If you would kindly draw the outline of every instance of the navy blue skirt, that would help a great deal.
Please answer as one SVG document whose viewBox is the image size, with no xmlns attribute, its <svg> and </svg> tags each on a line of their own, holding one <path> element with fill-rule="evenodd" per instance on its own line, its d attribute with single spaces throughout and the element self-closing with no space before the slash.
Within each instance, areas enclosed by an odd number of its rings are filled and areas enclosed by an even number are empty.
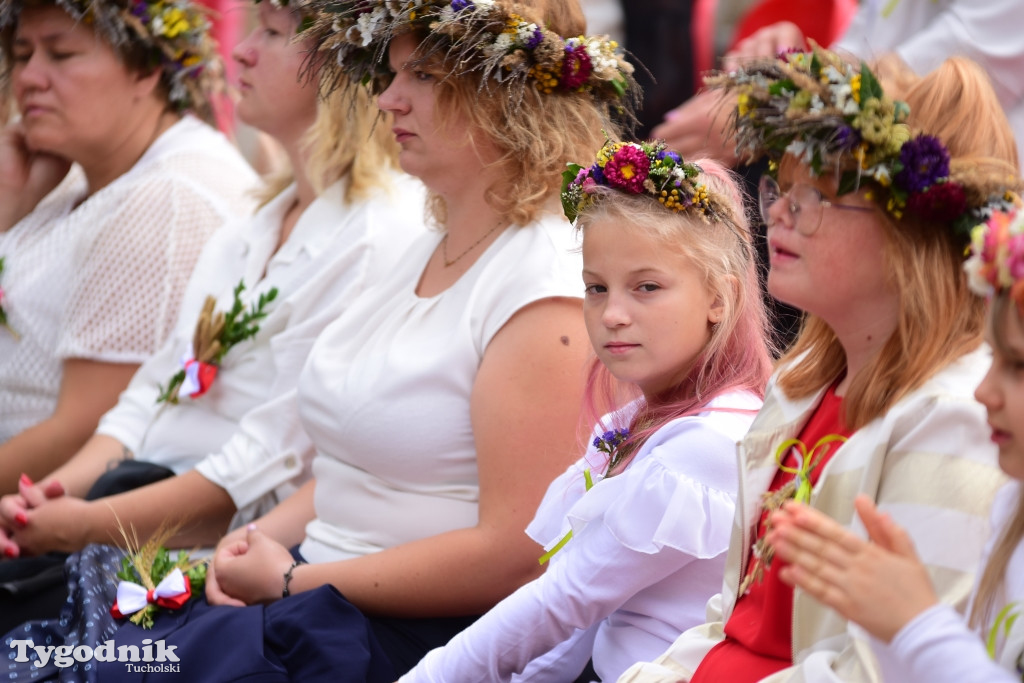
<svg viewBox="0 0 1024 683">
<path fill-rule="evenodd" d="M 98 681 L 176 681 L 283 683 L 291 681 L 389 683 L 397 678 L 395 670 L 373 634 L 369 621 L 332 586 L 325 586 L 265 605 L 240 608 L 211 606 L 202 598 L 191 601 L 181 611 L 161 613 L 149 631 L 127 622 L 113 635 L 117 648 L 134 645 L 141 654 L 148 648 L 156 662 L 96 662 Z"/>
<path fill-rule="evenodd" d="M 266 606 L 256 605 L 242 608 L 210 605 L 202 595 L 190 601 L 179 611 L 160 611 L 151 630 L 141 629 L 126 619 L 115 620 L 108 614 L 117 592 L 114 576 L 124 552 L 109 546 L 93 545 L 69 557 L 65 567 L 68 598 L 58 620 L 30 622 L 10 631 L 4 640 L 9 649 L 6 664 L 0 657 L 0 680 L 87 683 L 98 681 L 150 681 L 167 680 L 215 683 L 239 681 L 366 682 L 391 682 L 409 670 L 429 651 L 443 644 L 474 621 L 476 616 L 415 619 L 366 617 L 331 585 L 284 598 Z M 124 648 L 123 660 L 137 650 L 139 661 L 73 661 L 58 665 L 52 657 L 42 668 L 31 662 L 35 657 L 16 658 L 14 642 L 28 640 L 39 646 L 72 648 L 82 645 L 95 649 L 110 641 L 115 653 Z"/>
</svg>

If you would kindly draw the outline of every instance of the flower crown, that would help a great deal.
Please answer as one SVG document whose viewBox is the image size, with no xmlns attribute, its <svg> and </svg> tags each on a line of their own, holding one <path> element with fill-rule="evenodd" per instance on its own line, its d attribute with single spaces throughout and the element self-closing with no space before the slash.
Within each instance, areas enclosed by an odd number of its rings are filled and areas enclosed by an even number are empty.
<svg viewBox="0 0 1024 683">
<path fill-rule="evenodd" d="M 311 0 L 322 15 L 311 31 L 320 53 L 331 56 L 322 65 L 329 70 L 339 70 L 334 80 L 344 77 L 370 86 L 376 92 L 382 91 L 392 76 L 386 66 L 386 51 L 391 38 L 410 30 L 427 32 L 417 52 L 419 61 L 437 54 L 452 68 L 450 77 L 479 73 L 483 84 L 492 80 L 512 90 L 518 102 L 530 82 L 539 92 L 587 92 L 600 101 L 617 101 L 629 93 L 636 99 L 638 90 L 632 75 L 633 67 L 617 51 L 618 45 L 605 37 L 572 37 L 567 39 L 520 16 L 502 0 Z"/>
<path fill-rule="evenodd" d="M 984 223 L 976 226 L 971 233 L 970 255 L 964 265 L 972 291 L 979 295 L 988 297 L 1006 291 L 1024 313 L 1024 211 L 996 212 Z"/>
<path fill-rule="evenodd" d="M 595 163 L 585 167 L 571 163 L 563 174 L 561 197 L 564 213 L 573 223 L 582 211 L 596 200 L 595 187 L 602 186 L 619 190 L 628 194 L 647 194 L 673 212 L 692 211 L 707 219 L 731 216 L 732 212 L 703 184 L 694 179 L 702 172 L 697 165 L 684 162 L 679 154 L 668 149 L 663 141 L 635 143 L 608 140 L 598 153 Z"/>
<path fill-rule="evenodd" d="M 180 109 L 195 109 L 205 116 L 209 116 L 207 94 L 219 87 L 222 70 L 216 44 L 210 33 L 211 26 L 204 9 L 195 0 L 55 0 L 55 4 L 77 21 L 82 21 L 93 26 L 97 33 L 116 49 L 131 45 L 141 45 L 150 53 L 151 65 L 162 70 L 165 82 L 169 85 L 169 100 Z M 25 5 L 24 0 L 0 0 L 0 31 L 5 31 L 15 26 Z"/>
<path fill-rule="evenodd" d="M 950 169 L 950 154 L 940 140 L 928 135 L 913 136 L 906 122 L 910 107 L 885 95 L 879 81 L 864 62 L 855 67 L 834 53 L 814 45 L 811 51 L 789 51 L 773 59 L 756 61 L 731 73 L 714 75 L 705 80 L 708 86 L 734 92 L 738 103 L 731 123 L 737 137 L 737 152 L 754 157 L 769 156 L 773 169 L 784 154 L 791 154 L 809 167 L 815 176 L 831 170 L 839 177 L 838 195 L 856 191 L 864 180 L 874 181 L 884 193 L 881 203 L 896 220 L 912 214 L 928 222 L 950 224 L 956 234 L 966 236 L 971 228 L 991 215 L 992 211 L 1012 208 L 1013 195 L 980 198 L 965 185 L 964 178 L 954 177 Z"/>
</svg>

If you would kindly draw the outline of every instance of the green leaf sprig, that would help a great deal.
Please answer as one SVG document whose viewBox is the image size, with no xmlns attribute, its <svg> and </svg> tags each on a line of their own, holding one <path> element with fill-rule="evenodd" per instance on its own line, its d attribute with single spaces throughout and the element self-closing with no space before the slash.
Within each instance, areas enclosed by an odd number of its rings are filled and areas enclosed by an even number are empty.
<svg viewBox="0 0 1024 683">
<path fill-rule="evenodd" d="M 275 287 L 262 294 L 246 309 L 241 299 L 241 293 L 246 289 L 243 281 L 239 281 L 233 291 L 233 304 L 227 312 L 215 312 L 216 299 L 212 296 L 208 296 L 199 317 L 193 339 L 193 357 L 201 363 L 218 365 L 233 346 L 256 336 L 261 328 L 259 324 L 268 314 L 268 307 L 277 297 L 279 290 Z M 166 389 L 160 384 L 157 403 L 166 402 L 176 404 L 179 400 L 179 390 L 186 377 L 185 370 L 181 368 L 171 379 Z"/>
</svg>

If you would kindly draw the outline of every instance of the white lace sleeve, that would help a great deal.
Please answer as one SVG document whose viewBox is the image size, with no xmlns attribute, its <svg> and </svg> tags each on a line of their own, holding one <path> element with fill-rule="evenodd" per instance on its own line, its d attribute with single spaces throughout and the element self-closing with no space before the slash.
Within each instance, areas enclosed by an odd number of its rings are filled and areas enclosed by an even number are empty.
<svg viewBox="0 0 1024 683">
<path fill-rule="evenodd" d="M 193 267 L 206 240 L 227 217 L 208 195 L 197 190 L 191 183 L 161 174 L 148 174 L 127 193 L 119 193 L 116 207 L 104 201 L 88 208 L 92 218 L 102 226 L 89 231 L 94 236 L 79 247 L 58 353 L 62 358 L 77 357 L 110 362 L 141 362 L 156 350 L 173 329 L 183 293 Z"/>
</svg>

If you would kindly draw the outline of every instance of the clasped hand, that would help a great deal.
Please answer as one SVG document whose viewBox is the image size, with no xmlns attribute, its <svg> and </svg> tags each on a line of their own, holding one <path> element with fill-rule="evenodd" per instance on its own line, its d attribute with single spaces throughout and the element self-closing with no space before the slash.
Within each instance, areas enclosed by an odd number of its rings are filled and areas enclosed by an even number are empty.
<svg viewBox="0 0 1024 683">
<path fill-rule="evenodd" d="M 9 494 L 0 499 L 0 553 L 7 558 L 36 555 L 51 551 L 73 552 L 85 545 L 91 503 L 77 498 L 65 496 L 63 486 L 54 480 L 44 487 L 35 484 L 25 475 L 21 475 L 18 494 Z"/>
<path fill-rule="evenodd" d="M 206 596 L 210 604 L 241 606 L 261 603 L 265 604 L 273 602 L 282 596 L 284 575 L 292 564 L 293 557 L 287 548 L 265 534 L 253 523 L 246 527 L 238 529 L 224 537 L 219 544 L 207 573 Z"/>
</svg>

